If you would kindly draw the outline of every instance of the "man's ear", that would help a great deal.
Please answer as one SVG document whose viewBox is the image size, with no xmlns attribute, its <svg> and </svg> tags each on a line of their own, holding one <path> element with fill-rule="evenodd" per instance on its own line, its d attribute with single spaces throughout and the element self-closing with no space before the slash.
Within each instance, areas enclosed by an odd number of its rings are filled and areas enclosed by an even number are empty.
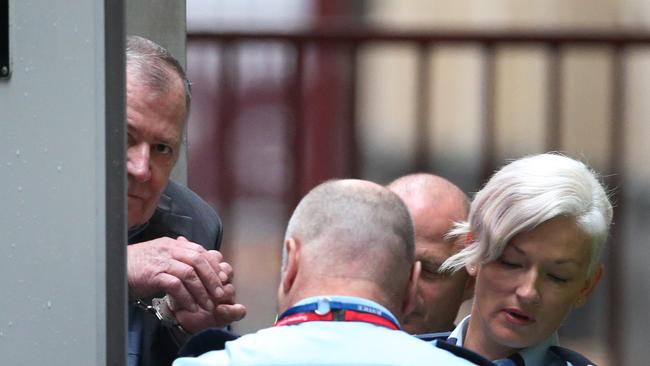
<svg viewBox="0 0 650 366">
<path fill-rule="evenodd" d="M 575 303 L 575 307 L 580 307 L 585 304 L 587 299 L 591 294 L 597 285 L 600 281 L 602 277 L 603 271 L 603 264 L 598 264 L 598 265 L 594 272 L 585 282 L 584 286 L 581 290 L 579 295 Z"/>
<path fill-rule="evenodd" d="M 417 304 L 418 288 L 418 282 L 420 277 L 421 267 L 421 261 L 415 261 L 411 268 L 411 272 L 407 289 L 402 307 L 402 314 L 406 315 L 412 312 L 415 308 Z"/>
<path fill-rule="evenodd" d="M 286 251 L 286 261 L 285 268 L 282 274 L 281 285 L 281 291 L 286 294 L 290 291 L 295 281 L 298 272 L 298 268 L 300 257 L 300 243 L 298 239 L 291 237 L 285 241 Z"/>
</svg>

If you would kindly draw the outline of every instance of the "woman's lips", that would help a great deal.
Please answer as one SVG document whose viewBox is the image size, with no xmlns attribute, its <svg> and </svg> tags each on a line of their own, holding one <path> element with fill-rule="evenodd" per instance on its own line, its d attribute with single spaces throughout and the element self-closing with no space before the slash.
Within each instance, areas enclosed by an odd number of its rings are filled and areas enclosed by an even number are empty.
<svg viewBox="0 0 650 366">
<path fill-rule="evenodd" d="M 506 319 L 510 322 L 514 324 L 521 325 L 529 325 L 537 321 L 530 315 L 521 310 L 514 308 L 507 308 L 502 310 Z"/>
</svg>

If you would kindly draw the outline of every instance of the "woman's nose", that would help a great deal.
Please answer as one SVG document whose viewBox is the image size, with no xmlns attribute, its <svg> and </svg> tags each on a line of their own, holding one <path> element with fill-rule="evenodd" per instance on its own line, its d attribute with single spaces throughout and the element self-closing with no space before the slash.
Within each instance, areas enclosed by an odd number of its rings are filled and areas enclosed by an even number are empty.
<svg viewBox="0 0 650 366">
<path fill-rule="evenodd" d="M 523 276 L 522 280 L 517 287 L 516 294 L 519 299 L 524 303 L 531 304 L 539 304 L 541 300 L 541 293 L 539 287 L 539 274 L 535 270 L 531 270 Z"/>
</svg>

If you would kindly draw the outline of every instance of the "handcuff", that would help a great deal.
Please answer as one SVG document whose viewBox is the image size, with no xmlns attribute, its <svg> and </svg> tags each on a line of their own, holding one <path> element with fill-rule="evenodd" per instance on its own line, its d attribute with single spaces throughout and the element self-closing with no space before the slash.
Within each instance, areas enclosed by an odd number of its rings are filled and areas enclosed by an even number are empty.
<svg viewBox="0 0 650 366">
<path fill-rule="evenodd" d="M 170 298 L 166 295 L 161 298 L 153 298 L 150 305 L 141 299 L 137 299 L 134 305 L 143 310 L 156 316 L 163 325 L 170 328 L 176 328 L 185 334 L 189 334 L 180 324 L 174 315 L 169 305 Z"/>
</svg>

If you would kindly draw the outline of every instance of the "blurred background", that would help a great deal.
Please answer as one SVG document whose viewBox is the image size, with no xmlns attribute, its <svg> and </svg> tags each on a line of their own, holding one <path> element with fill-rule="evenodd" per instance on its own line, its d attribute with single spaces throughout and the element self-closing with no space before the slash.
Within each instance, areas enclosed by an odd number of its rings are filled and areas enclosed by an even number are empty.
<svg viewBox="0 0 650 366">
<path fill-rule="evenodd" d="M 234 325 L 238 333 L 249 333 L 273 324 L 284 226 L 294 206 L 306 191 L 327 178 L 354 177 L 385 183 L 403 174 L 419 171 L 432 172 L 452 180 L 471 196 L 494 171 L 509 159 L 547 151 L 560 151 L 585 161 L 602 174 L 616 206 L 613 233 L 603 256 L 607 274 L 585 308 L 574 311 L 560 331 L 563 344 L 585 353 L 600 365 L 644 365 L 650 322 L 645 310 L 650 308 L 650 249 L 646 238 L 650 237 L 650 143 L 650 103 L 645 102 L 650 94 L 650 1 L 633 0 L 551 1 L 391 0 L 373 1 L 187 0 L 187 63 L 194 97 L 188 133 L 188 184 L 217 209 L 225 224 L 223 252 L 235 269 L 238 301 L 248 306 L 248 317 Z"/>
</svg>

